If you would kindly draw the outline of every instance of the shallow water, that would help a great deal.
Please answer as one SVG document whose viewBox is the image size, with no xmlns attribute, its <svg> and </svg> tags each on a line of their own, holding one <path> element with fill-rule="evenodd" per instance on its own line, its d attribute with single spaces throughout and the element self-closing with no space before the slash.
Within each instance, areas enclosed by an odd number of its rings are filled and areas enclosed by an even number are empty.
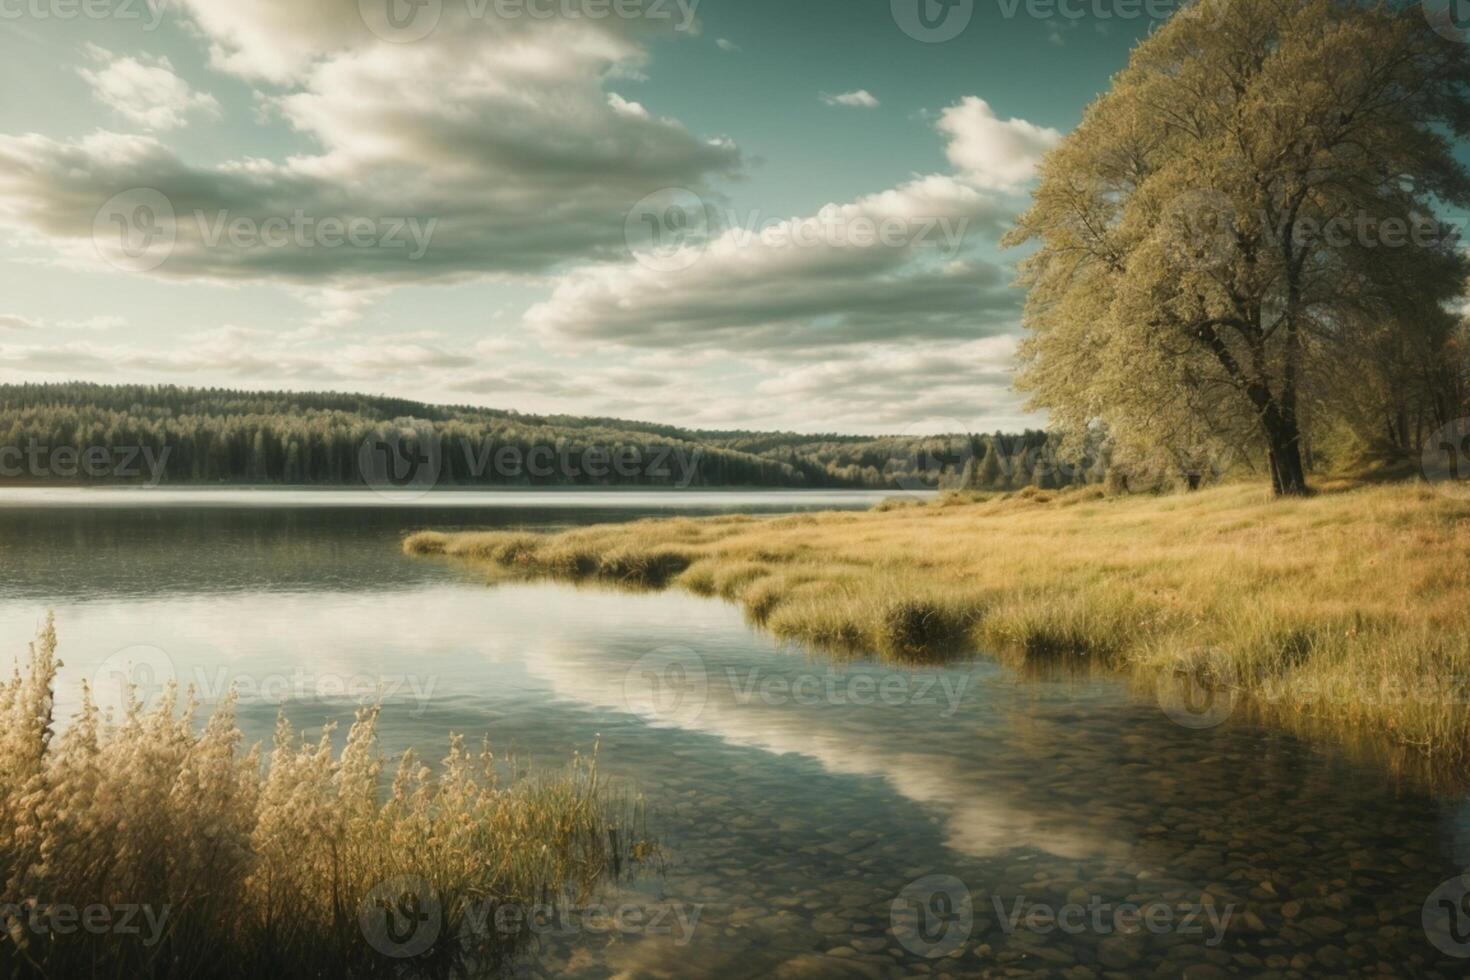
<svg viewBox="0 0 1470 980">
<path fill-rule="evenodd" d="M 561 526 L 668 511 L 869 504 L 863 495 L 697 495 L 497 495 L 491 506 L 289 497 L 117 497 L 99 509 L 82 493 L 37 504 L 31 493 L 0 497 L 0 627 L 16 652 L 50 607 L 56 609 L 63 661 L 60 713 L 74 709 L 76 679 L 98 678 L 103 700 L 120 700 L 123 672 L 155 691 L 166 678 L 195 683 L 208 698 L 237 684 L 246 735 L 266 739 L 281 706 L 299 727 L 350 719 L 354 705 L 381 687 L 385 703 L 380 731 L 389 754 L 410 746 L 437 759 L 452 732 L 485 735 L 523 760 L 554 766 L 599 744 L 601 771 L 642 791 L 669 862 L 665 870 L 598 897 L 604 909 L 564 909 L 538 924 L 541 941 L 520 972 L 560 976 L 1257 975 L 1465 975 L 1470 949 L 1470 910 L 1457 890 L 1434 891 L 1470 864 L 1470 806 L 1389 781 L 1338 753 L 1232 719 L 1214 728 L 1190 728 L 1112 680 L 1019 678 L 985 659 L 911 670 L 866 661 L 833 663 L 753 631 L 732 605 L 675 594 L 628 594 L 550 585 L 485 586 L 474 573 L 446 562 L 408 560 L 396 548 L 402 533 L 423 527 Z"/>
</svg>

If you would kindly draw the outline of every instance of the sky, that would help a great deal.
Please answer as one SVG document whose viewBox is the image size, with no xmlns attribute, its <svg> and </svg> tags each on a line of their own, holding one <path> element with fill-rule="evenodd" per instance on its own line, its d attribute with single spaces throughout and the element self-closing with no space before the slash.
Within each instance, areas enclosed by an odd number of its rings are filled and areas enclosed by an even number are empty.
<svg viewBox="0 0 1470 980">
<path fill-rule="evenodd" d="M 1023 296 L 1011 285 L 1017 256 L 998 240 L 1025 204 L 1038 158 L 1077 122 L 1170 0 L 278 0 L 0 0 L 0 378 L 344 390 L 533 412 L 611 416 L 705 428 L 880 433 L 1010 430 L 1043 422 L 1009 386 Z"/>
</svg>

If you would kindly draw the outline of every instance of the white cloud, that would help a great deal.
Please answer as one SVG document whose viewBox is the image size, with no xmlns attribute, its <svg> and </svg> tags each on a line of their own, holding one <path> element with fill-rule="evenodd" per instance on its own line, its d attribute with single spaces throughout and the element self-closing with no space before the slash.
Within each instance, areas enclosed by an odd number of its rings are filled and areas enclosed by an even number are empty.
<svg viewBox="0 0 1470 980">
<path fill-rule="evenodd" d="M 880 101 L 868 91 L 864 89 L 833 95 L 822 93 L 820 98 L 827 106 L 837 106 L 857 108 L 876 108 L 880 106 Z"/>
<path fill-rule="evenodd" d="M 731 350 L 824 348 L 891 338 L 973 337 L 995 331 L 1016 317 L 1016 296 L 1006 285 L 1009 275 L 998 267 L 963 254 L 974 238 L 996 235 L 1008 206 L 950 177 L 935 174 L 847 204 L 831 204 L 813 215 L 749 227 L 722 228 L 707 242 L 693 241 L 656 262 L 630 261 L 585 267 L 562 276 L 550 299 L 529 309 L 526 322 L 553 338 L 659 348 L 713 348 Z M 876 228 L 894 232 L 888 241 Z"/>
<path fill-rule="evenodd" d="M 965 179 L 979 187 L 1002 190 L 1016 190 L 1032 178 L 1042 155 L 1060 141 L 1061 135 L 1057 130 L 1038 126 L 1023 119 L 1000 120 L 985 100 L 971 96 L 944 110 L 936 126 L 950 141 L 947 150 L 948 159 L 962 172 Z"/>
<path fill-rule="evenodd" d="M 741 47 L 733 42 L 725 38 L 718 38 L 715 43 L 717 47 L 726 52 L 731 53 L 739 53 L 743 51 Z"/>
<path fill-rule="evenodd" d="M 216 117 L 221 114 L 220 106 L 212 95 L 194 91 L 188 83 L 178 76 L 167 58 L 119 56 L 89 43 L 84 49 L 90 57 L 102 66 L 97 69 L 79 68 L 78 72 L 91 87 L 95 97 L 127 120 L 151 130 L 162 131 L 183 127 L 190 113 Z"/>
<path fill-rule="evenodd" d="M 290 0 L 189 0 L 187 9 L 212 45 L 212 58 L 221 69 L 287 86 L 283 92 L 258 91 L 257 100 L 318 147 L 280 159 L 242 158 L 206 168 L 189 163 L 156 137 L 101 132 L 70 142 L 39 136 L 0 136 L 0 218 L 23 233 L 41 233 L 73 261 L 97 260 L 91 234 L 100 207 L 123 189 L 152 188 L 164 195 L 178 218 L 176 244 L 154 275 L 222 280 L 265 280 L 336 288 L 544 273 L 566 262 L 622 255 L 627 210 L 649 192 L 674 185 L 706 190 L 710 178 L 740 172 L 741 151 L 726 138 L 704 138 L 603 87 L 610 79 L 634 77 L 658 26 L 613 18 L 565 20 L 468 18 L 468 10 L 447 6 L 440 29 L 415 44 L 390 44 L 365 31 L 355 0 L 305 4 Z M 411 259 L 412 249 L 348 247 L 242 247 L 209 241 L 199 226 L 244 219 L 258 227 L 299 213 L 314 221 L 364 217 L 382 224 L 436 221 L 422 258 Z"/>
</svg>

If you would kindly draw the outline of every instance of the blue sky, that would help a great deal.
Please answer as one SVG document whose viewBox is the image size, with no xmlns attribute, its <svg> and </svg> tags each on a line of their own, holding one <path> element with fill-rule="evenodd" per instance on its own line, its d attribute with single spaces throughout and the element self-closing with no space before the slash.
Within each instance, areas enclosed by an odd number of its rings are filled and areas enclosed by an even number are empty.
<svg viewBox="0 0 1470 980">
<path fill-rule="evenodd" d="M 458 0 L 154 0 L 0 0 L 0 224 L 0 375 L 7 380 L 90 380 L 358 390 L 531 411 L 610 415 L 700 426 L 891 432 L 1010 428 L 1039 421 L 1008 388 L 1021 299 L 1009 284 L 1015 259 L 995 242 L 1025 201 L 1036 159 L 1077 121 L 1152 22 L 1125 0 L 1075 4 L 910 0 Z M 929 44 L 905 31 L 923 2 L 948 40 Z"/>
</svg>

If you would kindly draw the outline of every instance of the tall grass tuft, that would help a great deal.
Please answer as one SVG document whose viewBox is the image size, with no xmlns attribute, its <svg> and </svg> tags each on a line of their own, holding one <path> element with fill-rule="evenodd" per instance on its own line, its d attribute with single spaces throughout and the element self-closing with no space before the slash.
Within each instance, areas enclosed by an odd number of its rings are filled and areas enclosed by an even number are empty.
<svg viewBox="0 0 1470 980">
<path fill-rule="evenodd" d="M 954 493 L 928 503 L 794 517 L 657 521 L 576 529 L 559 535 L 487 534 L 409 539 L 408 550 L 480 560 L 508 575 L 567 577 L 551 556 L 574 546 L 589 575 L 640 587 L 673 585 L 740 603 L 754 622 L 777 635 L 829 650 L 916 661 L 980 646 L 1031 670 L 1058 661 L 1127 671 L 1152 680 L 1176 670 L 1180 658 L 1206 650 L 1228 667 L 1236 689 L 1266 721 L 1352 741 L 1380 739 L 1454 767 L 1470 757 L 1470 501 L 1452 489 L 1410 484 L 1352 487 L 1302 500 L 1275 501 L 1262 486 L 1239 484 L 1172 496 L 1109 496 L 1095 488 L 980 495 Z"/>
<path fill-rule="evenodd" d="M 437 772 L 407 753 L 388 787 L 376 733 L 378 707 L 360 709 L 340 754 L 334 754 L 330 727 L 309 741 L 280 719 L 268 758 L 243 746 L 229 698 L 199 728 L 195 701 L 170 689 L 151 710 L 133 698 L 116 724 L 103 716 L 84 687 L 82 709 L 59 736 L 53 716 L 57 636 L 49 620 L 0 692 L 0 974 L 25 977 L 290 977 L 489 974 L 509 962 L 529 937 L 520 932 L 469 929 L 474 911 L 587 893 L 652 853 L 639 831 L 641 806 L 608 790 L 598 776 L 595 754 L 555 774 L 502 776 L 488 745 L 475 752 L 457 735 Z M 395 881 L 419 882 L 438 902 L 441 916 L 428 946 L 409 959 L 390 958 L 368 941 L 361 914 Z M 79 928 L 86 915 L 115 925 L 126 915 L 135 931 Z"/>
</svg>

